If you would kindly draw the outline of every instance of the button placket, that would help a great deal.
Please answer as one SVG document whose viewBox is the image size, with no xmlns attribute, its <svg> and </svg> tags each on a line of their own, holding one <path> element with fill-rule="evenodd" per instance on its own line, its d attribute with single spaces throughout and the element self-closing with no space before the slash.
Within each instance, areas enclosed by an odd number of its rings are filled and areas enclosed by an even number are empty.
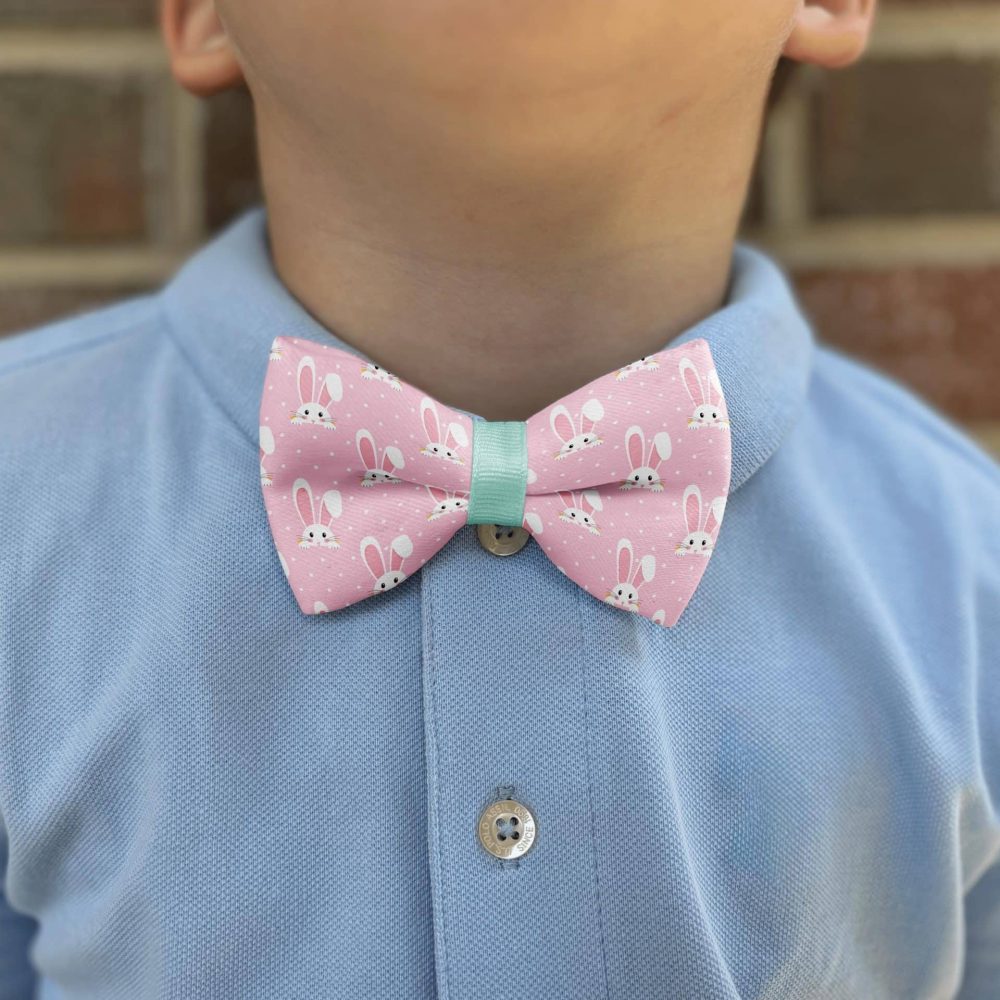
<svg viewBox="0 0 1000 1000">
<path fill-rule="evenodd" d="M 430 871 L 439 994 L 449 1000 L 493 1000 L 497 982 L 507 981 L 512 954 L 525 974 L 543 981 L 552 1000 L 607 995 L 603 943 L 592 834 L 585 693 L 581 681 L 578 588 L 554 570 L 539 546 L 526 547 L 519 560 L 482 559 L 472 533 L 463 531 L 422 569 L 426 756 L 428 770 Z M 553 928 L 579 942 L 579 948 L 554 953 L 551 943 Z M 455 621 L 455 608 L 475 609 L 475 615 Z M 517 914 L 517 919 L 496 921 L 496 913 Z"/>
</svg>

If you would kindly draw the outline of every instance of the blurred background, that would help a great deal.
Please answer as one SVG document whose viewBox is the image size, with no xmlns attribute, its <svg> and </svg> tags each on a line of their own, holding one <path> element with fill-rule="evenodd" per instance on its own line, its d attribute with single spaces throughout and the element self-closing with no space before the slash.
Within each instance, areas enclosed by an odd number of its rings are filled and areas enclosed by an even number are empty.
<svg viewBox="0 0 1000 1000">
<path fill-rule="evenodd" d="M 861 65 L 834 73 L 799 72 L 791 76 L 769 118 L 743 223 L 742 237 L 772 252 L 786 266 L 821 337 L 907 383 L 1000 455 L 1000 0 L 883 0 L 869 56 Z M 184 96 L 171 82 L 155 25 L 156 0 L 0 0 L 0 335 L 159 285 L 197 244 L 258 198 L 249 98 L 231 93 L 202 103 Z"/>
</svg>

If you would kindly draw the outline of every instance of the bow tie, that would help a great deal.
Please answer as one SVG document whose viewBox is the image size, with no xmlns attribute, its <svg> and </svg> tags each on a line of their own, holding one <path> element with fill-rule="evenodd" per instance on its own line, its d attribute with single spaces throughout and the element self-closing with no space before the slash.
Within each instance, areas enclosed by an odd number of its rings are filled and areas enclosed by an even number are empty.
<svg viewBox="0 0 1000 1000">
<path fill-rule="evenodd" d="M 282 336 L 272 343 L 260 410 L 261 484 L 270 526 L 282 567 L 301 610 L 308 614 L 333 611 L 394 588 L 436 554 L 465 523 L 524 526 L 556 567 L 595 598 L 664 626 L 674 625 L 694 593 L 716 544 L 730 481 L 731 450 L 725 401 L 707 342 L 698 339 L 638 360 L 593 381 L 522 422 L 474 420 L 432 398 L 382 368 L 340 349 Z"/>
</svg>

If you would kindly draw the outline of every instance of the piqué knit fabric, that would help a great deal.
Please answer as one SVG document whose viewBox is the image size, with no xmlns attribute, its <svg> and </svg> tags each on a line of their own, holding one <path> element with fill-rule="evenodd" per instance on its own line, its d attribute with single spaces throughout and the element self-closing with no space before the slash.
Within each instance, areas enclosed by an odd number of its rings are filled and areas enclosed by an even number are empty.
<svg viewBox="0 0 1000 1000">
<path fill-rule="evenodd" d="M 1000 481 L 994 462 L 906 391 L 815 342 L 779 268 L 758 249 L 737 243 L 725 304 L 663 348 L 703 339 L 711 348 L 732 423 L 732 475 L 721 541 L 681 619 L 669 630 L 595 600 L 556 568 L 535 540 L 509 558 L 491 556 L 468 524 L 391 592 L 331 614 L 302 615 L 273 547 L 260 489 L 259 399 L 274 333 L 343 349 L 380 366 L 312 319 L 277 280 L 267 254 L 266 216 L 255 210 L 197 255 L 163 292 L 0 342 L 0 996 L 5 1000 L 361 998 L 699 1000 L 993 1000 L 1000 980 Z M 507 794 L 529 806 L 537 821 L 536 843 L 516 864 L 490 857 L 476 840 L 479 812 Z"/>
</svg>

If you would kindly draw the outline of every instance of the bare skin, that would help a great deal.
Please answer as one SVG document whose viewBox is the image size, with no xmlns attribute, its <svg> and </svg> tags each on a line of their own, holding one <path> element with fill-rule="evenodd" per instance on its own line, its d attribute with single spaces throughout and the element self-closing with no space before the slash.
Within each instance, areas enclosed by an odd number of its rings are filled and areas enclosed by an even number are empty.
<svg viewBox="0 0 1000 1000">
<path fill-rule="evenodd" d="M 755 155 L 770 78 L 779 55 L 834 68 L 861 56 L 873 21 L 875 0 L 760 0 L 751 5 L 742 0 L 634 0 L 613 4 L 597 0 L 284 0 L 277 18 L 272 0 L 163 0 L 163 25 L 175 75 L 183 85 L 200 94 L 246 83 L 254 97 L 273 260 L 283 283 L 325 326 L 403 378 L 443 401 L 495 420 L 522 419 L 597 376 L 653 350 L 721 305 L 727 290 L 733 243 Z"/>
</svg>

